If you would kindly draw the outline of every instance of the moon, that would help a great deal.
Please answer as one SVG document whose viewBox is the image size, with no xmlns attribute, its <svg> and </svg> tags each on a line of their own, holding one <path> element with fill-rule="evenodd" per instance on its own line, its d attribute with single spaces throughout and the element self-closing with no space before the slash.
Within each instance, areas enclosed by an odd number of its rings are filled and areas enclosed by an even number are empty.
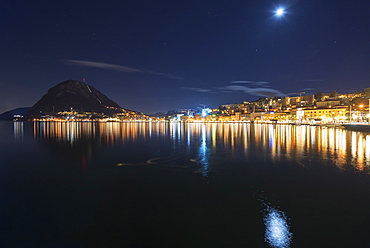
<svg viewBox="0 0 370 248">
<path fill-rule="evenodd" d="M 279 17 L 280 17 L 284 15 L 285 11 L 285 9 L 283 8 L 278 8 L 277 10 L 276 8 L 275 15 Z"/>
</svg>

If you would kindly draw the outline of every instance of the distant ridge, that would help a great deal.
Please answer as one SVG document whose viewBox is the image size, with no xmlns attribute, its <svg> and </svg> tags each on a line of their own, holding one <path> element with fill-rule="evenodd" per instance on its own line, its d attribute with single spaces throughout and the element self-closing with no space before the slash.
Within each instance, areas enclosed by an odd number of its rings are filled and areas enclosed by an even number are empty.
<svg viewBox="0 0 370 248">
<path fill-rule="evenodd" d="M 47 93 L 30 109 L 26 115 L 28 117 L 35 117 L 45 115 L 52 115 L 59 112 L 68 111 L 101 113 L 107 115 L 112 115 L 124 112 L 139 112 L 124 109 L 115 102 L 93 87 L 82 82 L 74 80 L 68 80 L 58 84 L 55 86 L 49 89 Z"/>
<path fill-rule="evenodd" d="M 22 116 L 26 114 L 31 108 L 29 107 L 22 107 L 24 108 L 19 108 L 8 111 L 1 114 L 0 115 L 0 120 L 13 120 L 14 116 L 14 115 L 18 115 Z"/>
</svg>

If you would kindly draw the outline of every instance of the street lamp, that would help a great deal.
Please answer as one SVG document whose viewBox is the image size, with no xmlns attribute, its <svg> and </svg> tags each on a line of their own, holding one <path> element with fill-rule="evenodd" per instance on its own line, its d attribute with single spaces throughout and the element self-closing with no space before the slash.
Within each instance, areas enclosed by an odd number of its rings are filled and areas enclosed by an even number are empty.
<svg viewBox="0 0 370 248">
<path fill-rule="evenodd" d="M 360 104 L 359 107 L 360 109 L 359 114 L 361 122 L 363 122 L 363 118 L 364 120 L 363 115 L 363 109 L 364 105 L 362 104 Z"/>
<path fill-rule="evenodd" d="M 369 98 L 368 110 L 369 112 L 367 116 L 367 121 L 370 122 L 370 100 Z"/>
</svg>

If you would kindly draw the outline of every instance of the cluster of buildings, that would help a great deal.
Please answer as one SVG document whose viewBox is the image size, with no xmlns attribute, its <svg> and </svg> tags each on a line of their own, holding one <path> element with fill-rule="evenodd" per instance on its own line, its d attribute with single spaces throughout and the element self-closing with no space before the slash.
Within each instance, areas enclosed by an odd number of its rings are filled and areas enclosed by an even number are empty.
<svg viewBox="0 0 370 248">
<path fill-rule="evenodd" d="M 117 113 L 113 115 L 109 115 L 102 113 L 95 112 L 91 112 L 77 111 L 71 108 L 71 110 L 67 111 L 61 111 L 54 114 L 44 115 L 40 117 L 32 119 L 35 121 L 113 121 L 117 122 L 126 121 L 131 121 L 148 120 L 148 116 L 144 115 L 144 114 L 133 111 L 126 110 L 122 109 L 122 112 Z M 21 115 L 19 121 L 23 118 Z"/>
<path fill-rule="evenodd" d="M 183 122 L 255 122 L 290 123 L 313 124 L 339 124 L 351 122 L 370 122 L 370 88 L 360 92 L 349 94 L 339 94 L 334 91 L 326 94 L 320 93 L 309 95 L 304 92 L 292 93 L 292 96 L 280 97 L 261 98 L 255 101 L 245 101 L 242 103 L 221 105 L 215 109 L 208 108 L 204 105 L 197 110 L 189 109 L 182 109 L 169 113 L 161 117 L 148 116 L 138 112 L 123 109 L 119 112 L 112 115 L 106 115 L 102 113 L 88 112 L 78 112 L 73 110 L 60 112 L 50 115 L 49 114 L 33 120 L 42 121 L 112 121 L 116 122 L 133 121 L 160 121 Z M 19 120 L 23 119 L 20 116 Z"/>
<path fill-rule="evenodd" d="M 180 112 L 167 118 L 172 121 L 183 121 L 187 122 L 194 121 L 229 122 L 237 122 L 246 121 L 290 123 L 315 124 L 335 123 L 358 122 L 368 122 L 370 118 L 370 95 L 366 91 L 350 94 L 340 94 L 333 91 L 327 94 L 319 93 L 312 95 L 305 95 L 305 92 L 292 93 L 296 96 L 261 98 L 257 101 L 249 102 L 245 101 L 238 104 L 225 104 L 220 106 L 216 109 L 208 109 L 204 108 L 196 113 L 190 111 L 184 112 Z"/>
</svg>

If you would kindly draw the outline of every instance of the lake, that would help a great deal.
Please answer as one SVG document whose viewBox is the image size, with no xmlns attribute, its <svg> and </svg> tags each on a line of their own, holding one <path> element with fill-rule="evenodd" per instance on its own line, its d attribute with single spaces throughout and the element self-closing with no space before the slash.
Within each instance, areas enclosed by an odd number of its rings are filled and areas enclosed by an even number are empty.
<svg viewBox="0 0 370 248">
<path fill-rule="evenodd" d="M 336 247 L 370 247 L 370 134 L 316 126 L 307 126 L 237 123 L 175 123 L 23 122 L 0 122 L 0 247 L 9 247 L 207 247 Z"/>
</svg>

